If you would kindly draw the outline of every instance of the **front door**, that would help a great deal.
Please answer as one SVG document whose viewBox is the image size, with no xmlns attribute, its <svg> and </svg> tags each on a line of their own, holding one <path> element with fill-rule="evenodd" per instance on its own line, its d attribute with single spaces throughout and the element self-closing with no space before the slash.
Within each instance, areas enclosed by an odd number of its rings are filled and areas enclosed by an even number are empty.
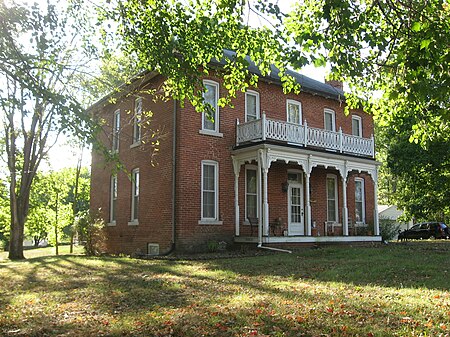
<svg viewBox="0 0 450 337">
<path fill-rule="evenodd" d="M 304 213 L 303 196 L 303 188 L 302 184 L 298 183 L 290 183 L 289 186 L 288 198 L 289 202 L 288 208 L 289 212 L 288 217 L 289 217 L 288 232 L 289 235 L 304 235 L 304 222 L 303 218 Z"/>
</svg>

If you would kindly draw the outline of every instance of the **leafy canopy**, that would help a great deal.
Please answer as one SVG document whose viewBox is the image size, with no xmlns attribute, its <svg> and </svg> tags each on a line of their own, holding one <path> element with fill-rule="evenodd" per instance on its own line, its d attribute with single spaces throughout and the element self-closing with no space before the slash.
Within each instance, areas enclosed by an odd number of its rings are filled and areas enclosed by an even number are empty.
<svg viewBox="0 0 450 337">
<path fill-rule="evenodd" d="M 100 14 L 104 22 L 116 22 L 109 31 L 117 42 L 117 33 L 120 38 L 120 48 L 128 55 L 138 61 L 139 69 L 156 70 L 168 78 L 165 86 L 166 94 L 182 100 L 187 99 L 201 110 L 201 84 L 198 77 L 215 69 L 213 59 L 220 60 L 224 48 L 236 51 L 236 57 L 226 60 L 226 64 L 220 71 L 230 96 L 257 83 L 258 77 L 248 72 L 246 54 L 256 63 L 262 74 L 268 74 L 270 63 L 278 67 L 286 91 L 297 89 L 284 71 L 289 66 L 299 69 L 308 64 L 321 65 L 328 63 L 331 68 L 331 77 L 346 81 L 352 90 L 352 95 L 348 95 L 347 102 L 351 105 L 363 104 L 366 110 L 374 113 L 383 126 L 398 116 L 414 115 L 418 117 L 412 126 L 412 138 L 425 144 L 428 139 L 439 136 L 447 137 L 449 112 L 448 88 L 450 84 L 450 9 L 447 1 L 439 0 L 384 1 L 332 0 L 296 1 L 292 11 L 282 12 L 275 2 L 238 0 L 147 1 L 129 0 L 114 3 Z M 253 28 L 249 19 L 252 15 L 260 18 L 261 25 Z M 228 101 L 224 97 L 220 104 L 224 104 Z"/>
</svg>

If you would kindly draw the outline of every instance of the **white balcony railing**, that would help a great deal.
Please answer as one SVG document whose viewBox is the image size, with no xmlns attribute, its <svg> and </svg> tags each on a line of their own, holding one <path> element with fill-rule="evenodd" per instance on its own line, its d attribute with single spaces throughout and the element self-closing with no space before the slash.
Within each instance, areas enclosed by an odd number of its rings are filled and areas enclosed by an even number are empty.
<svg viewBox="0 0 450 337">
<path fill-rule="evenodd" d="M 324 129 L 308 127 L 307 122 L 302 125 L 295 124 L 277 120 L 269 119 L 263 114 L 261 119 L 255 120 L 240 124 L 237 119 L 236 136 L 236 145 L 238 146 L 243 143 L 270 140 L 280 141 L 299 146 L 318 148 L 336 152 L 371 157 L 375 156 L 373 135 L 371 138 L 365 138 L 344 134 L 340 128 L 338 132 L 330 131 Z"/>
</svg>

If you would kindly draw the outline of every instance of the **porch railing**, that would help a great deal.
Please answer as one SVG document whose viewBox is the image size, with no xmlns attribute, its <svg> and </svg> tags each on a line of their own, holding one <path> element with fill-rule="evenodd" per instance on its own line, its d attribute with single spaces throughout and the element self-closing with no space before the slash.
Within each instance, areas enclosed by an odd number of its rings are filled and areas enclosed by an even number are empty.
<svg viewBox="0 0 450 337">
<path fill-rule="evenodd" d="M 343 133 L 341 128 L 336 132 L 318 128 L 309 127 L 306 121 L 301 125 L 291 123 L 279 120 L 269 119 L 263 113 L 262 118 L 241 124 L 237 119 L 236 132 L 236 146 L 244 143 L 269 140 L 273 140 L 280 141 L 299 146 L 317 148 L 338 152 L 370 157 L 374 157 L 375 153 L 374 146 L 374 138 L 364 138 Z"/>
</svg>

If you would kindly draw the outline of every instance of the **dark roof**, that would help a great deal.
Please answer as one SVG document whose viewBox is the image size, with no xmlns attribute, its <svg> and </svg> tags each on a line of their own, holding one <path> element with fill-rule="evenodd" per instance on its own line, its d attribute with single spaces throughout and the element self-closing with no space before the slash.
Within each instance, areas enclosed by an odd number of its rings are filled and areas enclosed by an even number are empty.
<svg viewBox="0 0 450 337">
<path fill-rule="evenodd" d="M 329 84 L 318 81 L 301 74 L 295 71 L 287 69 L 286 73 L 293 77 L 301 86 L 301 90 L 308 93 L 325 97 L 341 101 L 345 100 L 344 91 L 334 87 Z M 278 75 L 279 69 L 272 65 L 270 74 L 265 76 L 261 76 L 261 72 L 253 61 L 247 55 L 246 59 L 249 64 L 249 71 L 260 76 L 264 80 L 281 85 L 281 81 Z M 224 57 L 219 61 L 215 60 L 212 62 L 223 66 L 226 62 L 225 58 L 232 59 L 235 57 L 235 52 L 230 50 L 224 50 Z"/>
</svg>

